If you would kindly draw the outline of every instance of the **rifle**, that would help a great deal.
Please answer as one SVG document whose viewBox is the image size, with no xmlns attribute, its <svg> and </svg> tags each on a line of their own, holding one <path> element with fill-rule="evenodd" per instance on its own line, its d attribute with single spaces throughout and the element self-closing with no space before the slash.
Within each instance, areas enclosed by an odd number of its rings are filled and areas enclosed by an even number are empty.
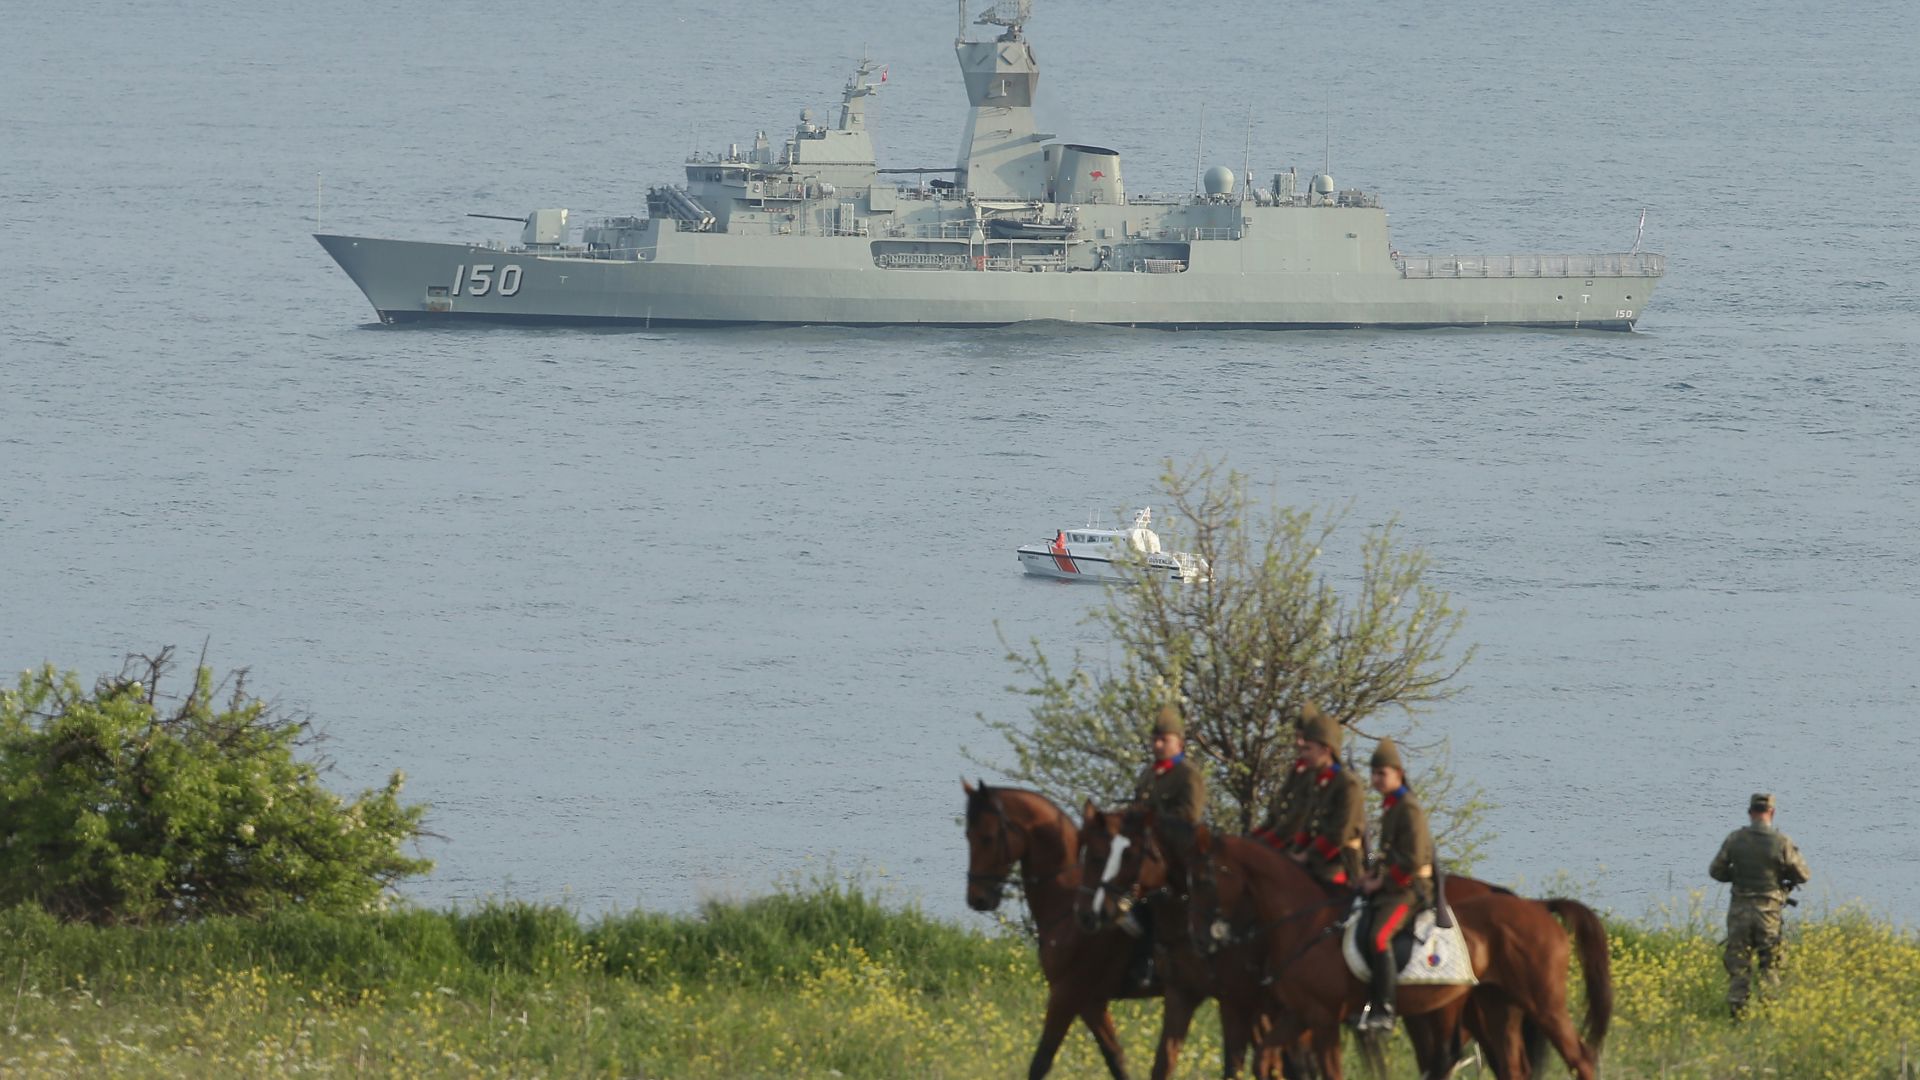
<svg viewBox="0 0 1920 1080">
<path fill-rule="evenodd" d="M 1785 906 L 1790 907 L 1798 907 L 1798 901 L 1792 897 L 1792 893 L 1801 883 L 1782 879 L 1779 883 L 1787 894 L 1785 901 Z"/>
</svg>

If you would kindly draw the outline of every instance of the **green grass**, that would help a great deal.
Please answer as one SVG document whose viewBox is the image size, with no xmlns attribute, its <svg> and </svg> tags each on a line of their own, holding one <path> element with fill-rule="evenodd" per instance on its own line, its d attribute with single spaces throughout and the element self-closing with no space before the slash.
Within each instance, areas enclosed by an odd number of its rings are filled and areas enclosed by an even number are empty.
<svg viewBox="0 0 1920 1080">
<path fill-rule="evenodd" d="M 890 907 L 857 887 L 828 882 L 680 917 L 635 912 L 586 922 L 560 907 L 501 902 L 466 911 L 405 910 L 358 916 L 278 915 L 258 921 L 214 920 L 170 929 L 98 928 L 60 924 L 31 909 L 0 913 L 0 1076 L 350 1075 L 716 1077 L 994 1077 L 1024 1074 L 1045 993 L 1030 948 L 1022 939 Z M 1780 983 L 1742 1025 L 1724 1018 L 1724 983 L 1713 926 L 1699 919 L 1611 923 L 1618 1013 L 1604 1061 L 1608 1077 L 1897 1077 L 1903 1047 L 1920 1058 L 1920 938 L 1857 912 L 1835 912 L 1797 923 Z M 1158 1007 L 1140 1002 L 1115 1009 L 1135 1072 L 1147 1072 Z M 1217 1025 L 1210 1010 L 1198 1019 L 1181 1075 L 1218 1072 Z M 1068 1040 L 1056 1076 L 1105 1076 L 1088 1038 L 1078 1032 Z M 1395 1074 L 1412 1075 L 1403 1051 Z"/>
</svg>

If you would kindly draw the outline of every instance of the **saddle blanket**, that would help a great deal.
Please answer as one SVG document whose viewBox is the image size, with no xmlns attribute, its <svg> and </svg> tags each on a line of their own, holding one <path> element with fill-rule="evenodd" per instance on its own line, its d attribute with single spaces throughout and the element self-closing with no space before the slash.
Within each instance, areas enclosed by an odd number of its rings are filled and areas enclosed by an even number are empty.
<svg viewBox="0 0 1920 1080">
<path fill-rule="evenodd" d="M 1458 924 L 1448 928 L 1437 928 L 1435 911 L 1427 910 L 1419 913 L 1413 924 L 1411 956 L 1398 977 L 1399 985 L 1478 985 L 1465 939 Z M 1347 921 L 1342 941 L 1342 950 L 1350 971 L 1363 983 L 1370 981 L 1370 972 L 1357 944 L 1356 932 L 1359 919 L 1357 914 Z"/>
</svg>

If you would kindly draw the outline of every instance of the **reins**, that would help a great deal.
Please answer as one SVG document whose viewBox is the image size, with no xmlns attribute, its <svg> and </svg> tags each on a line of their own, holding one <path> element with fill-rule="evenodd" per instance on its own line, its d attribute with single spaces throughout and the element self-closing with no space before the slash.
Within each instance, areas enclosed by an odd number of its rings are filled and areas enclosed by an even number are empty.
<svg viewBox="0 0 1920 1080">
<path fill-rule="evenodd" d="M 1220 937 L 1208 936 L 1215 944 L 1213 952 L 1225 947 L 1236 947 L 1250 944 L 1271 931 L 1294 921 L 1312 916 L 1333 907 L 1352 904 L 1353 895 L 1331 894 L 1319 901 L 1291 911 L 1270 920 L 1260 921 L 1243 931 Z M 1304 939 L 1277 965 L 1264 971 L 1262 982 L 1269 983 L 1325 939 L 1337 933 L 1344 922 L 1337 919 Z M 1204 880 L 1214 889 L 1216 909 L 1213 926 L 1224 924 L 1218 913 L 1218 888 L 1213 879 L 1215 875 L 1207 874 Z M 1194 892 L 1195 868 L 1188 866 L 1189 895 Z M 1215 857 L 1208 855 L 1205 861 L 1211 866 Z M 1234 867 L 1230 864 L 1222 868 L 1231 871 Z M 1241 877 L 1246 877 L 1245 870 L 1240 870 Z M 1251 889 L 1253 884 L 1249 881 L 1246 887 Z M 1249 957 L 1248 966 L 1254 966 Z"/>
</svg>

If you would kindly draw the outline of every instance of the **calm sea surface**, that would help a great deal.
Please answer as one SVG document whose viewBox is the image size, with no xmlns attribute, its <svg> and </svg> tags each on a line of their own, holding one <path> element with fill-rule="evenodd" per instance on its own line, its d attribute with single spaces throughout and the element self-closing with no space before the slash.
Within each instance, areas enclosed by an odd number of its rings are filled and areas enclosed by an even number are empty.
<svg viewBox="0 0 1920 1080">
<path fill-rule="evenodd" d="M 827 865 L 874 872 L 943 915 L 962 912 L 958 774 L 997 749 L 974 716 L 1020 716 L 996 634 L 1101 652 L 1080 618 L 1100 592 L 1022 579 L 1011 549 L 1099 509 L 1151 501 L 1161 459 L 1223 454 L 1297 504 L 1349 504 L 1360 528 L 1397 515 L 1470 615 L 1470 691 L 1429 718 L 1499 804 L 1486 872 L 1536 882 L 1565 870 L 1613 907 L 1637 912 L 1694 888 L 1751 790 L 1772 790 L 1826 897 L 1902 912 L 1920 890 L 1920 715 L 1920 156 L 1908 5 L 1760 2 L 1729 15 L 1667 4 L 1292 7 L 1224 0 L 1197 16 L 1141 0 L 1043 0 L 1029 31 L 1044 67 L 1042 120 L 1066 137 L 1122 147 L 1130 190 L 1189 190 L 1202 111 L 1205 161 L 1318 171 L 1383 194 L 1399 249 L 1420 254 L 1626 250 L 1645 206 L 1647 247 L 1672 259 L 1639 333 L 1175 334 L 1050 327 L 985 332 L 801 330 L 626 333 L 388 330 L 311 239 L 320 177 L 326 229 L 434 239 L 510 236 L 464 216 L 566 204 L 580 217 L 635 211 L 688 151 L 783 134 L 806 104 L 825 114 L 863 47 L 891 70 L 871 119 L 887 166 L 950 164 L 962 119 L 950 4 L 603 3 L 266 5 L 90 3 L 57 18 L 12 13 L 0 113 L 0 664 L 112 671 L 125 651 L 200 647 L 330 730 L 343 789 L 407 770 L 410 795 L 432 801 L 438 871 L 409 891 L 433 904 L 499 894 L 570 899 L 585 909 L 680 908 Z"/>
</svg>

